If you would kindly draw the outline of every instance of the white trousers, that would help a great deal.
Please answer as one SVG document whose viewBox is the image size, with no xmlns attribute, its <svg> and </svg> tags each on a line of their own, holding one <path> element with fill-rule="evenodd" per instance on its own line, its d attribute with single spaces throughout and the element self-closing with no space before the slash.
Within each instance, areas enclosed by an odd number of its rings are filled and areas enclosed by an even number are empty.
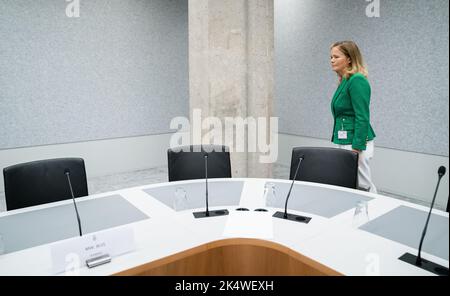
<svg viewBox="0 0 450 296">
<path fill-rule="evenodd" d="M 366 146 L 366 150 L 359 152 L 358 179 L 358 185 L 360 189 L 374 193 L 377 193 L 376 185 L 372 182 L 370 166 L 369 165 L 370 160 L 373 158 L 374 152 L 374 145 L 373 141 L 369 141 Z M 352 145 L 337 145 L 337 147 L 343 149 L 348 150 L 352 150 Z"/>
</svg>

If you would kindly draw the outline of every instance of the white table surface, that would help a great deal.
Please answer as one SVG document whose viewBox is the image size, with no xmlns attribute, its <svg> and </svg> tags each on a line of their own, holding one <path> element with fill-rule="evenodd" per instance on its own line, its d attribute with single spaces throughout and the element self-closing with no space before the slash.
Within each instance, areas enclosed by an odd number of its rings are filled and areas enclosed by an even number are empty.
<svg viewBox="0 0 450 296">
<path fill-rule="evenodd" d="M 290 213 L 305 215 L 313 218 L 308 224 L 287 221 L 273 217 L 273 238 L 267 240 L 283 245 L 345 275 L 434 275 L 397 259 L 405 252 L 417 253 L 415 249 L 356 228 L 352 227 L 353 208 L 330 218 L 326 218 L 308 213 L 289 210 Z M 194 219 L 191 212 L 205 210 L 202 208 L 177 212 L 143 191 L 145 189 L 163 186 L 181 186 L 186 183 L 204 182 L 202 179 L 178 182 L 156 184 L 136 187 L 79 198 L 77 202 L 116 194 L 120 195 L 150 218 L 130 224 L 134 232 L 136 241 L 136 250 L 113 258 L 110 263 L 90 269 L 83 267 L 75 272 L 80 275 L 110 275 L 146 263 L 166 257 L 203 244 L 227 238 L 223 235 L 228 216 Z M 51 243 L 15 252 L 0 255 L 0 275 L 51 275 Z M 338 191 L 361 195 L 373 199 L 368 202 L 370 219 L 374 219 L 401 205 L 428 211 L 426 207 L 371 193 L 328 185 L 295 181 L 297 185 L 327 188 L 326 192 Z M 251 210 L 265 207 L 263 195 L 265 182 L 291 182 L 286 180 L 232 178 L 234 179 L 214 179 L 214 182 L 228 182 L 243 181 L 244 184 L 239 205 L 223 207 L 210 207 L 211 210 L 226 208 L 231 212 L 240 207 L 246 207 Z M 70 200 L 1 213 L 0 218 L 73 202 Z M 422 252 L 422 257 L 448 267 L 450 261 Z M 449 213 L 433 209 L 433 214 L 449 218 Z M 285 209 L 268 208 L 271 215 L 276 211 Z"/>
</svg>

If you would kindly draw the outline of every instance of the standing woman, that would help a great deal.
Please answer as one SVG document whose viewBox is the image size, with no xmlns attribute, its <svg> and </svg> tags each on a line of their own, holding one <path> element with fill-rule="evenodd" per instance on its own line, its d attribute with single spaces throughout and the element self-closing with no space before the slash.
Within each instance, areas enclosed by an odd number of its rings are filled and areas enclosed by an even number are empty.
<svg viewBox="0 0 450 296">
<path fill-rule="evenodd" d="M 334 123 L 332 142 L 340 148 L 354 151 L 359 154 L 358 181 L 360 189 L 366 190 L 377 194 L 376 188 L 371 179 L 371 174 L 369 162 L 373 156 L 374 150 L 374 145 L 373 141 L 375 134 L 370 124 L 370 103 L 371 89 L 367 79 L 368 73 L 359 49 L 353 41 L 343 41 L 334 43 L 331 47 L 331 64 L 332 70 L 336 72 L 340 83 L 334 95 L 331 103 L 331 107 Z"/>
</svg>

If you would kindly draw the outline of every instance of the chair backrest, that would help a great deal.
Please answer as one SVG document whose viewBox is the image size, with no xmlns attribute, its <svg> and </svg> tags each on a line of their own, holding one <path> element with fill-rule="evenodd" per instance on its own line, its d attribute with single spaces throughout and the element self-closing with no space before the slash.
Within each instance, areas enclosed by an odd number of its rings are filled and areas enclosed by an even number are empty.
<svg viewBox="0 0 450 296">
<path fill-rule="evenodd" d="M 208 153 L 208 178 L 232 178 L 229 149 L 225 146 L 211 145 L 192 145 L 190 146 L 177 147 L 173 149 L 168 149 L 168 173 L 169 181 L 177 181 L 195 179 L 201 179 L 205 178 L 205 164 L 204 155 Z"/>
<path fill-rule="evenodd" d="M 296 180 L 313 182 L 334 185 L 356 189 L 358 185 L 358 153 L 351 151 L 337 148 L 315 147 L 298 147 L 293 149 L 292 154 L 290 173 L 290 180 L 294 178 L 295 172 L 299 161 L 299 157 L 303 156 L 303 158 Z"/>
<path fill-rule="evenodd" d="M 73 190 L 75 197 L 88 196 L 88 190 L 84 160 L 80 158 L 60 158 L 54 159 L 42 160 L 19 164 L 7 167 L 3 169 L 6 204 L 7 210 L 11 210 L 69 199 L 71 195 L 67 178 L 65 174 L 65 170 L 70 170 L 70 177 Z"/>
</svg>

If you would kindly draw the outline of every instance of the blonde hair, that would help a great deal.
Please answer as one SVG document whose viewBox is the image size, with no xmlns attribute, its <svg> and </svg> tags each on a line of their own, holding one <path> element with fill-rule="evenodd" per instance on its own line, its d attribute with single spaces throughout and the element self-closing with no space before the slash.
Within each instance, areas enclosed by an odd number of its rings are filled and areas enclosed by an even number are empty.
<svg viewBox="0 0 450 296">
<path fill-rule="evenodd" d="M 368 72 L 367 67 L 364 62 L 362 55 L 357 45 L 352 41 L 339 41 L 331 45 L 330 49 L 337 47 L 346 57 L 350 59 L 350 63 L 349 67 L 345 71 L 343 77 L 347 79 L 356 73 L 360 73 L 367 78 L 368 76 Z"/>
</svg>

